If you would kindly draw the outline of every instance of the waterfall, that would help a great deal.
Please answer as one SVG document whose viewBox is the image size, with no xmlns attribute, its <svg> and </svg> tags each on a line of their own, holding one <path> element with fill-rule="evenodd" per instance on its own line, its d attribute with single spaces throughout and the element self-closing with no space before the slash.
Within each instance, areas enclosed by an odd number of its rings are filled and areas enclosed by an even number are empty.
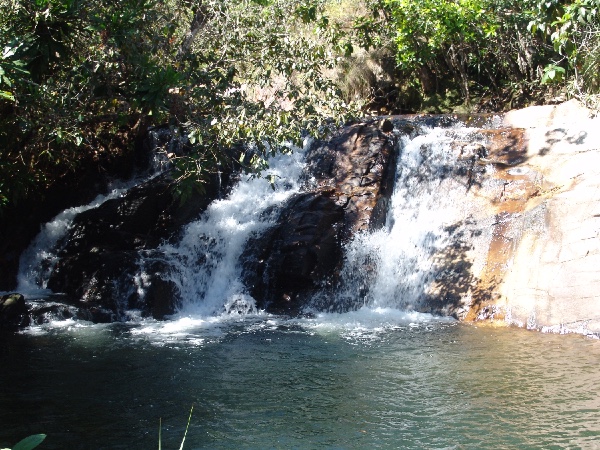
<svg viewBox="0 0 600 450">
<path fill-rule="evenodd" d="M 114 188 L 106 195 L 99 195 L 88 204 L 67 209 L 59 214 L 43 226 L 40 232 L 26 250 L 21 255 L 17 280 L 18 284 L 17 291 L 27 296 L 38 297 L 51 293 L 47 288 L 48 278 L 57 261 L 61 246 L 61 242 L 67 235 L 76 216 L 85 211 L 96 208 L 108 200 L 118 198 L 136 183 L 130 182 Z"/>
<path fill-rule="evenodd" d="M 211 316 L 222 312 L 235 313 L 256 312 L 254 301 L 246 292 L 239 278 L 240 274 L 239 258 L 249 237 L 264 230 L 272 224 L 278 207 L 301 188 L 301 176 L 304 166 L 304 150 L 296 148 L 291 154 L 282 154 L 269 159 L 269 169 L 260 177 L 249 176 L 240 181 L 227 198 L 214 201 L 200 219 L 187 225 L 181 239 L 175 244 L 165 243 L 158 250 L 171 269 L 162 278 L 174 283 L 182 300 L 180 314 L 194 316 Z M 275 185 L 269 183 L 268 178 L 275 180 Z M 310 145 L 307 139 L 305 150 Z"/>
<path fill-rule="evenodd" d="M 460 238 L 470 222 L 470 207 L 463 199 L 473 183 L 474 154 L 484 147 L 477 130 L 458 125 L 446 128 L 419 126 L 419 132 L 397 138 L 399 148 L 394 189 L 383 229 L 358 232 L 344 247 L 344 259 L 337 285 L 330 286 L 319 301 L 308 302 L 312 310 L 338 312 L 369 308 L 392 308 L 398 310 L 427 310 L 427 302 L 436 297 L 463 294 L 443 290 L 444 277 L 455 277 L 467 289 L 472 280 L 454 266 L 447 265 L 442 255 L 450 255 L 464 265 L 469 264 L 463 254 L 469 250 Z M 256 303 L 242 281 L 242 254 L 249 239 L 262 233 L 275 224 L 286 201 L 304 189 L 311 189 L 315 183 L 306 180 L 305 155 L 311 143 L 306 142 L 304 148 L 270 158 L 268 171 L 260 177 L 252 176 L 243 177 L 226 198 L 213 201 L 199 218 L 185 226 L 177 240 L 167 240 L 156 248 L 138 252 L 138 272 L 131 277 L 130 288 L 142 301 L 157 276 L 174 288 L 179 299 L 178 317 L 212 317 L 220 315 L 257 314 Z M 87 205 L 65 211 L 45 226 L 21 259 L 18 291 L 32 296 L 44 293 L 49 273 L 60 251 L 60 243 L 67 234 L 75 216 L 123 193 L 121 188 Z M 133 313 L 121 317 L 140 317 Z M 121 302 L 127 309 L 127 299 Z M 274 187 L 268 180 L 275 180 Z"/>
<path fill-rule="evenodd" d="M 435 283 L 448 274 L 441 254 L 447 253 L 449 247 L 462 251 L 459 228 L 468 228 L 471 207 L 463 199 L 470 188 L 468 172 L 474 163 L 473 153 L 483 147 L 483 138 L 473 129 L 457 125 L 452 128 L 424 128 L 417 137 L 404 136 L 399 140 L 400 156 L 397 161 L 395 186 L 385 228 L 379 230 L 359 233 L 345 246 L 345 257 L 340 284 L 333 296 L 326 294 L 326 307 L 322 301 L 311 302 L 322 310 L 347 311 L 364 305 L 371 308 L 422 309 L 426 300 L 440 294 Z M 210 316 L 224 312 L 255 313 L 254 302 L 240 280 L 241 267 L 239 258 L 249 237 L 262 232 L 275 222 L 277 207 L 301 189 L 300 178 L 304 165 L 304 152 L 295 152 L 292 157 L 280 156 L 271 161 L 272 174 L 284 182 L 273 192 L 265 179 L 249 179 L 240 183 L 228 198 L 214 202 L 199 220 L 187 226 L 181 240 L 175 244 L 164 244 L 160 250 L 168 260 L 171 270 L 165 277 L 176 285 L 183 302 L 180 313 L 185 316 Z M 454 273 L 457 278 L 464 274 Z"/>
<path fill-rule="evenodd" d="M 379 230 L 360 233 L 346 246 L 344 267 L 337 301 L 344 305 L 366 306 L 372 308 L 392 308 L 406 310 L 426 310 L 426 299 L 441 295 L 435 283 L 446 275 L 442 254 L 448 254 L 448 248 L 467 250 L 466 246 L 461 246 L 461 232 L 456 232 L 458 228 L 468 229 L 473 206 L 467 203 L 465 194 L 470 189 L 468 171 L 472 169 L 473 162 L 472 153 L 483 147 L 482 138 L 475 129 L 456 126 L 452 128 L 424 128 L 422 133 L 413 138 L 404 135 L 399 142 L 400 150 L 396 170 L 396 180 L 385 227 Z M 456 142 L 462 143 L 457 149 Z M 460 157 L 464 157 L 462 167 Z M 455 272 L 456 277 L 463 275 Z"/>
<path fill-rule="evenodd" d="M 67 236 L 77 215 L 84 212 L 98 207 L 111 199 L 119 198 L 132 188 L 165 172 L 170 166 L 164 147 L 178 145 L 178 134 L 174 137 L 169 134 L 169 130 L 150 130 L 149 134 L 152 150 L 146 169 L 129 180 L 125 181 L 116 180 L 110 183 L 107 194 L 100 194 L 87 204 L 69 208 L 61 212 L 50 221 L 43 225 L 39 233 L 20 257 L 17 279 L 17 291 L 29 297 L 42 297 L 52 293 L 47 288 L 48 279 L 58 260 L 58 254 L 62 248 L 64 238 Z M 164 151 L 159 151 L 162 147 Z"/>
</svg>

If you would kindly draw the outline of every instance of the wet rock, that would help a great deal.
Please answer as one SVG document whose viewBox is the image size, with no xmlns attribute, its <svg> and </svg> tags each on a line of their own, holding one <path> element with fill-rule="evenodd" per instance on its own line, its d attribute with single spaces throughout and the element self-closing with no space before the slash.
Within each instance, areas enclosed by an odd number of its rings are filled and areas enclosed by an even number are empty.
<svg viewBox="0 0 600 450">
<path fill-rule="evenodd" d="M 53 299 L 45 299 L 42 301 L 31 301 L 31 308 L 30 312 L 32 323 L 38 325 L 58 320 L 58 321 L 71 319 L 74 318 L 80 318 L 85 320 L 85 317 L 78 317 L 78 312 L 77 308 L 68 305 L 62 302 L 62 296 L 58 296 L 57 301 L 53 301 Z"/>
<path fill-rule="evenodd" d="M 153 143 L 152 134 L 143 133 L 136 139 L 134 151 L 115 152 L 115 155 L 105 155 L 101 160 L 83 155 L 76 171 L 67 174 L 46 190 L 28 198 L 22 199 L 16 204 L 7 205 L 0 219 L 0 290 L 15 290 L 20 256 L 39 232 L 41 226 L 65 209 L 89 203 L 100 194 L 108 193 L 110 184 L 116 180 L 128 180 L 135 174 L 141 174 L 152 170 L 150 165 L 160 143 Z M 130 145 L 123 143 L 124 147 Z"/>
<path fill-rule="evenodd" d="M 343 208 L 330 197 L 317 192 L 310 192 L 297 195 L 285 205 L 278 218 L 277 224 L 261 236 L 250 239 L 242 257 L 244 270 L 243 279 L 251 294 L 257 301 L 257 307 L 276 313 L 297 314 L 312 294 L 323 287 L 325 283 L 335 275 L 341 264 L 342 256 L 340 233 L 344 218 Z"/>
<path fill-rule="evenodd" d="M 29 325 L 30 320 L 29 316 L 29 312 L 23 295 L 16 293 L 7 294 L 0 297 L 0 329 L 6 329 L 11 330 L 20 328 Z"/>
<path fill-rule="evenodd" d="M 110 249 L 102 249 L 98 247 L 82 248 L 81 241 L 76 249 L 68 248 L 62 253 L 60 260 L 48 282 L 48 287 L 55 292 L 66 294 L 66 301 L 80 309 L 79 315 L 92 322 L 108 322 L 121 319 L 120 313 L 127 308 L 127 298 L 134 293 L 134 284 L 133 279 L 137 265 L 137 256 L 135 252 L 121 251 Z"/>
<path fill-rule="evenodd" d="M 344 217 L 342 229 L 342 239 L 349 240 L 357 231 L 379 228 L 384 224 L 389 200 L 393 191 L 397 153 L 396 137 L 389 133 L 393 130 L 392 121 L 386 120 L 381 123 L 373 122 L 358 124 L 347 127 L 329 141 L 313 147 L 307 156 L 307 179 L 311 180 L 310 188 L 315 191 L 323 192 L 344 209 Z"/>
<path fill-rule="evenodd" d="M 243 280 L 259 307 L 274 313 L 299 314 L 316 292 L 335 286 L 343 260 L 342 247 L 357 231 L 380 228 L 385 222 L 388 203 L 393 190 L 397 149 L 393 123 L 388 119 L 356 124 L 347 127 L 329 141 L 317 143 L 308 153 L 305 173 L 306 191 L 294 197 L 283 207 L 275 226 L 261 236 L 250 239 L 242 256 L 243 266 Z"/>
<path fill-rule="evenodd" d="M 78 308 L 78 317 L 95 322 L 108 322 L 126 319 L 124 312 L 132 308 L 140 309 L 144 313 L 160 319 L 174 312 L 177 301 L 173 287 L 165 285 L 157 271 L 152 271 L 145 283 L 150 292 L 146 296 L 138 291 L 139 280 L 135 279 L 141 259 L 140 252 L 153 250 L 164 240 L 176 236 L 182 226 L 198 216 L 220 192 L 221 182 L 230 178 L 224 176 L 207 187 L 205 194 L 182 203 L 173 188 L 173 181 L 168 172 L 128 191 L 123 197 L 107 201 L 97 208 L 83 212 L 76 217 L 59 254 L 59 260 L 48 282 L 48 288 L 57 293 L 64 293 L 70 304 Z"/>
<path fill-rule="evenodd" d="M 149 312 L 152 317 L 158 320 L 163 320 L 167 317 L 175 313 L 179 304 L 177 286 L 171 281 L 163 279 L 163 274 L 167 273 L 170 269 L 166 263 L 159 258 L 153 259 L 153 255 L 146 255 L 143 267 L 143 279 L 139 281 L 141 285 L 142 296 L 133 296 L 131 299 L 130 308 L 135 309 L 141 309 Z"/>
</svg>

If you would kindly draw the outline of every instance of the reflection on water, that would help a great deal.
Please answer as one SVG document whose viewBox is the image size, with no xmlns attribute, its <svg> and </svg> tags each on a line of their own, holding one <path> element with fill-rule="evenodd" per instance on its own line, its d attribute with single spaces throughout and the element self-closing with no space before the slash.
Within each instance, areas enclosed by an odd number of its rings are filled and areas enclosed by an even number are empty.
<svg viewBox="0 0 600 450">
<path fill-rule="evenodd" d="M 600 448 L 600 342 L 578 336 L 547 335 L 516 329 L 479 328 L 421 314 L 384 310 L 365 310 L 342 315 L 324 315 L 311 319 L 289 321 L 263 316 L 207 322 L 185 319 L 179 322 L 85 327 L 77 323 L 32 334 L 2 336 L 0 381 L 0 447 L 10 445 L 26 435 L 41 432 L 48 433 L 43 449 L 153 448 L 157 445 L 159 417 L 163 423 L 163 448 L 178 448 L 192 403 L 195 409 L 185 449 L 277 448 L 458 448 Z"/>
</svg>

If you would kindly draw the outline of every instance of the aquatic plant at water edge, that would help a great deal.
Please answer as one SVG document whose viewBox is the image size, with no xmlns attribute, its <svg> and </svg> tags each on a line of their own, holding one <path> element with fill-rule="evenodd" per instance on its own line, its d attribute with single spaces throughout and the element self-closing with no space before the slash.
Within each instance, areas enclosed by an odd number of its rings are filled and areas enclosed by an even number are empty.
<svg viewBox="0 0 600 450">
<path fill-rule="evenodd" d="M 44 434 L 38 434 L 32 435 L 27 437 L 20 441 L 11 448 L 5 448 L 0 450 L 31 450 L 37 447 L 41 443 L 42 443 L 47 436 Z"/>
<path fill-rule="evenodd" d="M 184 445 L 187 435 L 192 416 L 193 411 L 193 407 L 192 405 L 189 415 L 185 431 L 180 445 L 179 450 L 183 450 Z M 162 450 L 162 420 L 159 420 L 159 433 L 158 450 Z"/>
</svg>

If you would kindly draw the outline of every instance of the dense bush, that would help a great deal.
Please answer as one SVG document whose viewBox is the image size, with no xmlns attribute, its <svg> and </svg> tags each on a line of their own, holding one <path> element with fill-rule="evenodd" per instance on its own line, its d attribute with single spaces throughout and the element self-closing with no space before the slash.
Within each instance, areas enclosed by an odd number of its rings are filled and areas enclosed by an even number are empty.
<svg viewBox="0 0 600 450">
<path fill-rule="evenodd" d="M 223 150 L 241 141 L 253 154 L 249 169 L 263 167 L 266 154 L 282 148 L 283 141 L 297 141 L 302 130 L 319 131 L 327 118 L 342 121 L 352 109 L 339 98 L 335 86 L 321 73 L 335 63 L 336 35 L 331 33 L 320 0 L 245 0 L 238 2 L 223 0 L 137 0 L 84 2 L 80 0 L 0 0 L 0 40 L 3 44 L 0 76 L 0 207 L 42 190 L 86 163 L 97 165 L 130 151 L 133 144 L 153 125 L 167 125 L 189 137 L 191 153 L 184 155 L 169 155 L 180 170 L 181 179 L 204 181 L 207 172 L 215 170 L 228 153 Z M 182 183 L 183 188 L 199 185 Z"/>
<path fill-rule="evenodd" d="M 571 95 L 596 99 L 600 83 L 598 72 L 600 0 L 363 0 L 359 3 L 346 0 L 165 0 L 84 1 L 80 0 L 0 0 L 0 208 L 43 190 L 85 165 L 100 168 L 130 152 L 151 126 L 164 125 L 181 134 L 191 150 L 186 154 L 168 154 L 181 175 L 180 190 L 188 194 L 232 154 L 225 150 L 242 142 L 249 170 L 261 170 L 268 154 L 286 149 L 284 142 L 297 142 L 304 131 L 319 132 L 332 120 L 337 123 L 358 112 L 354 100 L 380 107 L 383 102 L 422 108 L 427 97 L 451 98 L 456 91 L 463 103 L 487 102 L 487 109 L 521 106 L 542 83 L 555 89 L 568 83 Z M 343 98 L 335 82 L 341 80 L 346 94 Z"/>
<path fill-rule="evenodd" d="M 553 46 L 555 53 L 544 68 L 542 83 L 560 83 L 567 80 L 568 90 L 570 94 L 577 97 L 592 107 L 600 108 L 599 96 L 600 90 L 599 60 L 600 52 L 600 0 L 577 0 L 568 2 L 556 0 L 538 1 L 534 13 L 534 18 L 529 25 L 530 30 L 545 37 Z"/>
<path fill-rule="evenodd" d="M 508 83 L 521 83 L 534 80 L 541 60 L 545 57 L 541 39 L 537 40 L 527 29 L 527 25 L 532 18 L 530 10 L 533 6 L 533 1 L 491 0 L 425 0 L 417 3 L 406 0 L 386 0 L 385 5 L 389 9 L 396 31 L 397 59 L 399 68 L 405 76 L 418 80 L 425 95 L 448 87 L 447 81 L 452 81 L 459 87 L 465 102 L 470 103 L 472 87 L 498 90 Z"/>
<path fill-rule="evenodd" d="M 568 70 L 579 76 L 580 85 L 597 86 L 597 77 L 591 68 L 596 58 L 586 58 L 582 45 L 588 48 L 597 48 L 597 31 L 599 0 L 578 0 L 574 1 L 554 0 L 426 0 L 415 2 L 408 0 L 384 0 L 378 3 L 386 10 L 396 32 L 397 62 L 400 75 L 405 84 L 418 84 L 423 95 L 442 92 L 453 85 L 459 88 L 464 102 L 469 104 L 474 89 L 479 97 L 488 93 L 497 96 L 508 89 L 522 97 L 541 84 L 554 84 L 564 82 Z M 538 96 L 543 96 L 543 91 L 538 91 Z"/>
</svg>

